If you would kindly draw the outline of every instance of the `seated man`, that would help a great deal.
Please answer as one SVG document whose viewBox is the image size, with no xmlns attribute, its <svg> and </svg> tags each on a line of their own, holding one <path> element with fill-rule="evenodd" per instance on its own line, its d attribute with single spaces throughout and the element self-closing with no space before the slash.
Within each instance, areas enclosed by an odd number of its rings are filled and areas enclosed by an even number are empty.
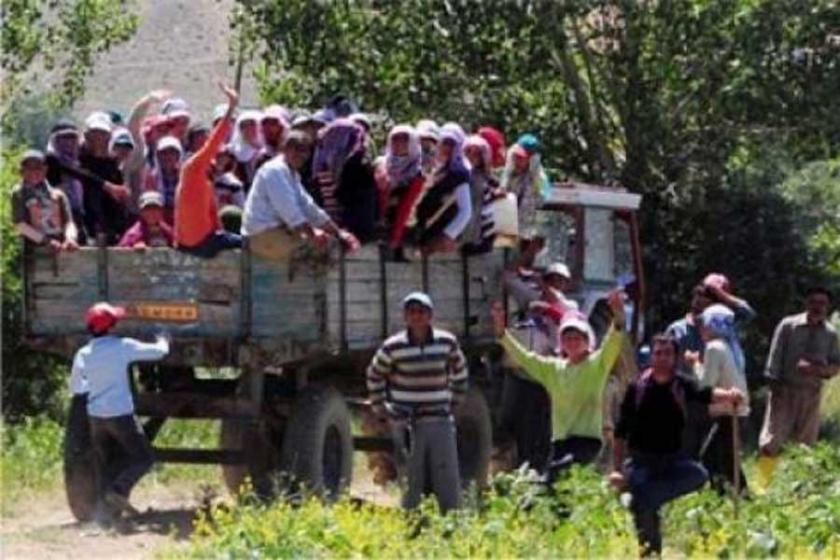
<svg viewBox="0 0 840 560">
<path fill-rule="evenodd" d="M 269 258 L 287 258 L 303 242 L 310 241 L 320 248 L 325 248 L 331 236 L 337 238 L 351 251 L 359 248 L 359 242 L 352 234 L 339 228 L 313 200 L 301 183 L 300 169 L 305 164 L 312 148 L 312 141 L 306 134 L 295 130 L 288 135 L 281 155 L 269 161 L 259 169 L 245 203 L 242 225 L 242 234 L 250 238 L 250 247 L 256 253 Z"/>
<path fill-rule="evenodd" d="M 210 178 L 210 171 L 213 160 L 228 134 L 231 126 L 231 119 L 238 103 L 238 94 L 232 89 L 219 84 L 222 90 L 228 98 L 228 107 L 226 115 L 215 126 L 209 138 L 199 151 L 189 158 L 183 165 L 175 197 L 175 243 L 179 250 L 201 257 L 213 257 L 222 250 L 241 247 L 242 241 L 240 236 L 223 230 L 218 214 L 215 190 Z"/>
<path fill-rule="evenodd" d="M 72 213 L 67 196 L 61 191 L 50 186 L 46 180 L 46 157 L 41 151 L 29 150 L 23 154 L 20 166 L 21 183 L 12 190 L 12 218 L 17 230 L 27 242 L 47 246 L 54 252 L 77 249 L 77 231 L 72 218 Z"/>
<path fill-rule="evenodd" d="M 164 221 L 164 198 L 159 192 L 149 191 L 141 195 L 138 202 L 139 218 L 135 224 L 123 235 L 118 246 L 127 248 L 142 249 L 149 247 L 170 247 L 173 243 L 173 235 L 171 227 Z"/>
</svg>

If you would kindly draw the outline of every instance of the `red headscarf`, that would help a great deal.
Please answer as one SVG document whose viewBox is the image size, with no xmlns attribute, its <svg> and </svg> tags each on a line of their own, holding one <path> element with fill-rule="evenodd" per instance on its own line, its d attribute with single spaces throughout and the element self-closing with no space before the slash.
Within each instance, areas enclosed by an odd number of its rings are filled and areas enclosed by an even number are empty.
<svg viewBox="0 0 840 560">
<path fill-rule="evenodd" d="M 491 150 L 491 163 L 494 168 L 500 167 L 505 164 L 506 146 L 506 142 L 504 134 L 500 131 L 492 127 L 486 126 L 479 128 L 477 134 L 485 139 L 490 146 Z"/>
</svg>

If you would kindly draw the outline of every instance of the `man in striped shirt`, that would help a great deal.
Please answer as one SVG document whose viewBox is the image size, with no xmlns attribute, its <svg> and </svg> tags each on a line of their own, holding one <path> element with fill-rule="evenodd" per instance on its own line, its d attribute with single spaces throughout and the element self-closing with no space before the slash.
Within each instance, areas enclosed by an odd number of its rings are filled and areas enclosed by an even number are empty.
<svg viewBox="0 0 840 560">
<path fill-rule="evenodd" d="M 406 329 L 387 339 L 376 353 L 367 372 L 367 385 L 376 414 L 390 416 L 394 430 L 395 450 L 407 477 L 407 490 L 403 498 L 403 507 L 413 509 L 419 504 L 424 489 L 430 485 L 442 512 L 458 507 L 460 500 L 460 485 L 455 426 L 451 406 L 458 403 L 466 393 L 468 375 L 466 361 L 455 336 L 449 332 L 432 327 L 433 304 L 429 296 L 420 292 L 412 292 L 403 301 Z"/>
</svg>

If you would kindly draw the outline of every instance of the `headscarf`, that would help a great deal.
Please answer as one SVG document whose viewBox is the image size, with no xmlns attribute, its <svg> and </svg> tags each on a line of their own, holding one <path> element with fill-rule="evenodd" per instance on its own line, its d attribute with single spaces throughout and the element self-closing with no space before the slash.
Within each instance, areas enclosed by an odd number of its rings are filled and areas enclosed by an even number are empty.
<svg viewBox="0 0 840 560">
<path fill-rule="evenodd" d="M 257 145 L 253 145 L 249 143 L 241 132 L 240 128 L 243 123 L 249 121 L 254 122 L 257 126 L 257 134 L 260 135 L 259 125 L 262 117 L 262 113 L 255 110 L 245 110 L 237 117 L 230 145 L 235 158 L 242 163 L 248 163 L 254 160 L 260 152 L 262 142 L 259 139 Z"/>
<path fill-rule="evenodd" d="M 420 139 L 427 138 L 433 139 L 438 143 L 440 139 L 440 129 L 434 120 L 424 119 L 417 122 L 416 129 Z M 436 162 L 435 163 L 436 150 L 422 150 L 422 170 L 427 176 L 432 174 L 435 168 Z"/>
<path fill-rule="evenodd" d="M 492 165 L 492 148 L 485 138 L 477 134 L 467 136 L 463 147 L 465 151 L 469 147 L 474 147 L 479 149 L 482 162 L 482 171 L 487 174 L 490 170 Z"/>
<path fill-rule="evenodd" d="M 530 151 L 537 147 L 536 138 L 530 134 L 525 134 L 516 143 L 508 149 L 505 166 L 502 175 L 501 185 L 504 190 L 517 196 L 519 212 L 520 237 L 527 239 L 539 236 L 541 228 L 540 220 L 537 212 L 541 199 L 549 193 L 550 185 L 548 178 L 542 166 L 539 152 Z M 529 153 L 529 165 L 525 173 L 515 174 L 515 153 L 523 148 Z"/>
<path fill-rule="evenodd" d="M 489 126 L 480 127 L 477 134 L 481 137 L 488 143 L 491 153 L 491 164 L 493 168 L 501 167 L 505 164 L 506 142 L 504 134 L 497 129 Z"/>
<path fill-rule="evenodd" d="M 449 160 L 443 164 L 439 164 L 435 172 L 437 174 L 442 173 L 449 173 L 459 171 L 469 173 L 469 164 L 464 160 L 463 153 L 463 146 L 466 136 L 462 128 L 456 123 L 450 122 L 443 125 L 440 130 L 440 144 L 448 140 L 452 142 L 453 146 Z"/>
<path fill-rule="evenodd" d="M 364 146 L 364 131 L 361 126 L 348 119 L 339 118 L 320 131 L 313 161 L 313 173 L 320 173 L 329 172 L 334 181 L 338 180 L 346 162 Z"/>
<path fill-rule="evenodd" d="M 737 369 L 741 374 L 745 374 L 745 358 L 735 327 L 735 315 L 733 311 L 724 305 L 720 304 L 714 304 L 705 309 L 700 317 L 704 328 L 708 329 L 714 336 L 726 342 L 732 353 Z"/>
<path fill-rule="evenodd" d="M 385 154 L 384 161 L 388 176 L 388 182 L 393 188 L 413 179 L 421 171 L 422 153 L 419 137 L 416 130 L 408 124 L 394 126 L 389 132 Z M 392 153 L 392 139 L 399 134 L 406 134 L 408 138 L 408 154 L 401 156 Z"/>
</svg>

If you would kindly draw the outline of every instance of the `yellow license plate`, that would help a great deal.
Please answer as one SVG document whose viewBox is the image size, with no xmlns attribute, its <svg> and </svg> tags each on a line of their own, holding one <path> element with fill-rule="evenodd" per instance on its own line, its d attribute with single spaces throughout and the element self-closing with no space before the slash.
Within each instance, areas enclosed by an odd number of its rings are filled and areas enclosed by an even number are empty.
<svg viewBox="0 0 840 560">
<path fill-rule="evenodd" d="M 154 321 L 187 322 L 198 321 L 198 305 L 191 303 L 139 303 L 128 307 L 127 313 L 128 317 L 136 319 Z"/>
</svg>

